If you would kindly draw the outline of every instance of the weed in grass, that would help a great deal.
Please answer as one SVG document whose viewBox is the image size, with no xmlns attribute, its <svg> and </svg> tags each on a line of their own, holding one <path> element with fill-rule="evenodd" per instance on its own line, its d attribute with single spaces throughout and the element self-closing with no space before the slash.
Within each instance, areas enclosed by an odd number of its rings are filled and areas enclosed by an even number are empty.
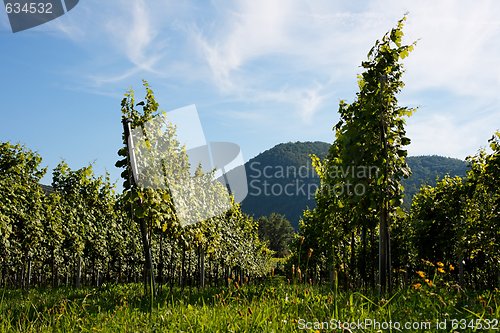
<svg viewBox="0 0 500 333">
<path fill-rule="evenodd" d="M 36 289 L 28 291 L 3 290 L 0 303 L 0 332 L 66 332 L 77 331 L 112 332 L 297 332 L 303 325 L 328 322 L 349 323 L 374 319 L 379 322 L 430 322 L 433 328 L 425 332 L 439 332 L 435 327 L 438 321 L 458 319 L 481 320 L 500 318 L 499 301 L 499 291 L 471 292 L 447 287 L 440 277 L 436 275 L 433 287 L 423 282 L 419 288 L 412 286 L 394 292 L 390 297 L 380 298 L 374 293 L 345 292 L 335 287 L 333 291 L 327 286 L 289 285 L 281 278 L 272 279 L 267 283 L 260 285 L 240 285 L 233 282 L 228 288 L 207 288 L 189 293 L 176 288 L 162 290 L 152 308 L 148 297 L 143 297 L 142 285 L 137 284 L 104 286 L 100 288 L 81 288 Z M 376 329 L 365 328 L 362 332 L 376 332 Z"/>
</svg>

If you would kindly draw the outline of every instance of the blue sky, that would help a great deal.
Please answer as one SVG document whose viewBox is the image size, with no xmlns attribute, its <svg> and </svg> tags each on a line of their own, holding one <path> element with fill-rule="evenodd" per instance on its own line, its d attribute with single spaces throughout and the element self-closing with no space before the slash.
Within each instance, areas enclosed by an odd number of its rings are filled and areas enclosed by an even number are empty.
<svg viewBox="0 0 500 333">
<path fill-rule="evenodd" d="M 360 64 L 375 41 L 396 24 L 405 12 L 409 12 L 405 38 L 408 43 L 419 39 L 416 49 L 406 60 L 405 88 L 400 98 L 400 104 L 420 108 L 408 122 L 407 132 L 412 140 L 410 155 L 435 154 L 461 158 L 477 152 L 500 126 L 500 1 L 410 1 L 390 0 L 349 2 L 324 0 L 312 1 L 284 0 L 205 1 L 81 0 L 79 5 L 62 17 L 33 29 L 12 34 L 5 12 L 0 12 L 0 116 L 0 141 L 19 142 L 40 153 L 49 172 L 44 182 L 50 184 L 50 170 L 63 158 L 75 169 L 93 162 L 96 173 L 110 172 L 113 180 L 120 177 L 114 165 L 121 142 L 120 101 L 126 91 L 133 87 L 142 98 L 141 79 L 149 81 L 163 110 L 167 111 L 195 103 L 208 140 L 235 142 L 241 146 L 244 157 L 248 159 L 280 142 L 297 141 L 333 141 L 332 125 L 338 120 L 337 107 L 340 99 L 352 101 L 357 90 L 356 79 Z"/>
</svg>

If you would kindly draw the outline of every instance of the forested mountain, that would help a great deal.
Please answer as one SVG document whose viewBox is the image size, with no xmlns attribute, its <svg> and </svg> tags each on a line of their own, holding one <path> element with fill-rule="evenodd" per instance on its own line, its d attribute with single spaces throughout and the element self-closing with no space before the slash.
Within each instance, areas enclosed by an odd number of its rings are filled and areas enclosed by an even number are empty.
<svg viewBox="0 0 500 333">
<path fill-rule="evenodd" d="M 243 211 L 256 217 L 268 215 L 274 212 L 285 215 L 291 222 L 296 230 L 303 211 L 306 207 L 315 207 L 314 192 L 320 182 L 312 167 L 309 155 L 314 154 L 322 158 L 326 157 L 330 144 L 322 142 L 292 142 L 279 144 L 249 160 L 245 165 L 247 174 L 249 194 L 242 203 Z M 409 207 L 413 196 L 423 183 L 434 186 L 437 178 L 441 178 L 447 174 L 451 176 L 465 176 L 467 165 L 465 161 L 453 158 L 438 156 L 416 156 L 408 158 L 408 163 L 412 171 L 411 177 L 403 181 L 406 193 L 405 206 Z"/>
<path fill-rule="evenodd" d="M 292 142 L 279 144 L 249 160 L 245 165 L 249 194 L 242 203 L 242 211 L 256 217 L 278 213 L 286 216 L 297 231 L 299 218 L 306 207 L 315 207 L 314 194 L 316 189 L 319 185 L 319 180 L 311 164 L 310 154 L 315 154 L 323 159 L 328 152 L 330 145 L 323 142 Z"/>
</svg>

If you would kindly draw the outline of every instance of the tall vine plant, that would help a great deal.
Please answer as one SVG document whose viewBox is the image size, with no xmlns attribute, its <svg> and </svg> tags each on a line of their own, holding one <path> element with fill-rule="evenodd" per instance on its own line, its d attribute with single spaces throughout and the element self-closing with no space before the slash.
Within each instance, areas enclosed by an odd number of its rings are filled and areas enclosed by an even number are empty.
<svg viewBox="0 0 500 333">
<path fill-rule="evenodd" d="M 399 106 L 397 95 L 405 85 L 402 80 L 403 70 L 401 60 L 408 56 L 415 44 L 403 45 L 402 41 L 405 16 L 398 22 L 397 26 L 384 35 L 382 39 L 377 41 L 368 54 L 368 59 L 362 63 L 363 73 L 358 76 L 359 91 L 354 102 L 350 103 L 341 100 L 339 108 L 340 120 L 334 127 L 335 139 L 324 162 L 313 156 L 313 164 L 321 178 L 321 185 L 316 198 L 317 206 L 314 212 L 306 212 L 303 223 L 310 224 L 329 225 L 323 230 L 330 230 L 326 234 L 336 237 L 329 242 L 331 248 L 326 250 L 330 259 L 337 262 L 334 266 L 343 268 L 345 276 L 350 276 L 351 280 L 346 279 L 351 285 L 358 274 L 366 281 L 366 239 L 368 230 L 372 230 L 378 225 L 379 246 L 378 257 L 379 262 L 378 285 L 381 293 L 390 289 L 391 268 L 390 227 L 392 220 L 403 213 L 400 207 L 402 203 L 403 193 L 401 178 L 409 175 L 410 171 L 406 161 L 407 152 L 405 148 L 410 142 L 405 130 L 405 119 L 415 111 L 411 108 Z M 360 234 L 362 244 L 361 257 L 356 245 Z M 304 225 L 303 230 L 312 230 L 315 228 Z M 355 261 L 358 256 L 361 263 Z M 355 271 L 358 266 L 361 273 Z"/>
<path fill-rule="evenodd" d="M 156 291 L 153 261 L 151 250 L 151 243 L 152 233 L 155 226 L 161 228 L 165 231 L 168 227 L 174 227 L 176 223 L 176 217 L 172 199 L 168 189 L 146 188 L 139 187 L 134 177 L 149 179 L 155 178 L 151 175 L 142 173 L 134 175 L 131 169 L 132 165 L 131 154 L 133 148 L 129 146 L 130 130 L 137 129 L 144 130 L 145 124 L 162 114 L 158 111 L 158 104 L 151 89 L 145 80 L 143 84 L 146 90 L 145 100 L 136 104 L 133 91 L 129 91 L 122 100 L 122 121 L 124 125 L 123 141 L 124 147 L 119 150 L 118 154 L 124 158 L 117 162 L 115 166 L 125 168 L 121 175 L 124 180 L 124 199 L 130 206 L 131 217 L 139 222 L 144 257 L 145 289 L 150 288 L 149 293 L 153 296 Z M 183 165 L 173 165 L 185 172 L 189 167 L 186 154 L 175 139 L 175 130 L 173 126 L 169 126 L 163 133 L 161 142 L 153 142 L 153 144 L 164 144 L 160 149 L 150 149 L 154 154 L 163 156 L 151 156 L 147 163 L 153 163 L 157 169 L 165 166 L 155 165 L 155 161 L 170 161 L 173 155 L 177 155 L 175 160 L 185 161 Z M 179 170 L 164 170 L 164 172 L 176 172 Z M 155 179 L 156 182 L 162 182 L 162 179 Z M 136 108 L 142 105 L 142 110 Z M 136 156 L 141 159 L 144 156 Z M 183 155 L 180 159 L 178 155 Z"/>
</svg>

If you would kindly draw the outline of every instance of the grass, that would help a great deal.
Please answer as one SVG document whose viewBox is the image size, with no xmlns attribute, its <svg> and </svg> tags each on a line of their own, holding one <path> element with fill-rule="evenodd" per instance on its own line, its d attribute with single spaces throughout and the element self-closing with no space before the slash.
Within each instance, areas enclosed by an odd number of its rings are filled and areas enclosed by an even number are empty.
<svg viewBox="0 0 500 333">
<path fill-rule="evenodd" d="M 152 312 L 147 297 L 143 297 L 142 286 L 137 284 L 104 286 L 100 288 L 81 288 L 34 289 L 29 291 L 11 290 L 0 290 L 0 331 L 5 332 L 73 332 L 283 332 L 296 332 L 302 330 L 308 332 L 341 332 L 333 329 L 337 323 L 332 318 L 345 322 L 356 322 L 375 321 L 382 325 L 390 322 L 411 323 L 430 322 L 431 329 L 419 330 L 423 332 L 453 332 L 452 323 L 456 324 L 455 332 L 475 331 L 463 325 L 473 323 L 482 324 L 481 332 L 485 332 L 486 320 L 500 319 L 499 291 L 467 292 L 457 288 L 424 285 L 416 289 L 412 287 L 400 290 L 385 298 L 353 292 L 336 292 L 324 286 L 290 285 L 278 278 L 259 285 L 240 286 L 233 284 L 228 288 L 207 288 L 203 290 L 175 289 L 171 293 L 166 289 L 157 299 Z M 365 327 L 351 327 L 351 332 L 389 332 L 388 327 Z M 437 330 L 436 324 L 447 320 L 446 330 Z M 407 330 L 402 327 L 402 331 L 419 331 L 414 329 Z M 329 330 L 321 321 L 329 324 Z M 494 322 L 489 322 L 492 330 Z"/>
</svg>

